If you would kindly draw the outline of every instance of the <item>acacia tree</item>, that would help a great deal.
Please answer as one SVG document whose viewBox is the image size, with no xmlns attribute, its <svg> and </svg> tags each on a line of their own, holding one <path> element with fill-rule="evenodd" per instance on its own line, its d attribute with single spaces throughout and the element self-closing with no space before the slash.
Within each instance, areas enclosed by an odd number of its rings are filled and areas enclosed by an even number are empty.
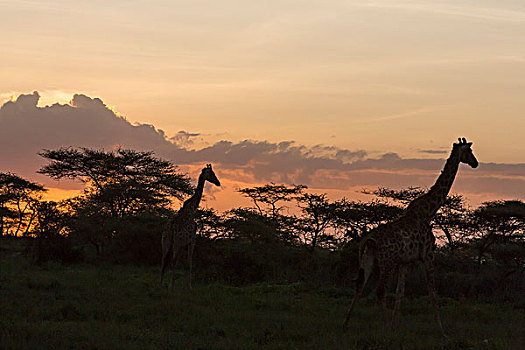
<svg viewBox="0 0 525 350">
<path fill-rule="evenodd" d="M 39 153 L 43 157 L 51 161 L 38 171 L 57 180 L 64 178 L 80 180 L 87 185 L 85 193 L 92 201 L 101 205 L 101 210 L 114 217 L 120 217 L 146 210 L 157 210 L 170 203 L 172 198 L 181 199 L 184 195 L 193 192 L 188 177 L 178 172 L 178 168 L 171 162 L 154 157 L 152 152 L 143 152 L 126 149 L 118 149 L 114 151 L 93 150 L 88 148 L 61 148 L 57 150 L 45 150 Z"/>
<path fill-rule="evenodd" d="M 216 212 L 214 209 L 198 209 L 196 218 L 197 230 L 200 236 L 204 237 L 211 240 L 221 239 L 227 237 L 229 233 L 228 228 L 225 217 Z"/>
<path fill-rule="evenodd" d="M 279 202 L 290 202 L 307 187 L 303 185 L 294 185 L 290 186 L 282 185 L 277 185 L 272 183 L 261 186 L 255 186 L 255 187 L 239 189 L 238 192 L 251 199 L 259 212 L 260 215 L 265 215 L 273 219 L 277 218 L 283 208 L 284 207 L 278 205 Z"/>
<path fill-rule="evenodd" d="M 331 202 L 327 199 L 326 194 L 320 194 L 304 193 L 297 197 L 296 198 L 301 214 L 297 221 L 297 226 L 304 245 L 309 247 L 309 249 L 313 252 L 319 243 L 333 243 L 335 238 L 332 234 L 328 234 L 327 231 L 334 220 L 337 207 L 335 203 Z"/>
<path fill-rule="evenodd" d="M 257 210 L 250 208 L 235 208 L 225 213 L 224 223 L 227 236 L 233 239 L 246 240 L 253 244 L 254 243 L 274 243 L 281 239 L 279 229 L 275 221 L 264 215 L 261 215 Z"/>
<path fill-rule="evenodd" d="M 69 229 L 68 224 L 70 216 L 62 204 L 52 201 L 40 201 L 36 206 L 35 224 L 32 232 L 37 238 L 36 242 L 32 242 L 33 248 L 33 257 L 37 263 L 49 260 L 58 260 L 64 262 L 72 262 L 78 258 L 78 253 L 74 250 L 68 237 Z"/>
<path fill-rule="evenodd" d="M 485 202 L 473 212 L 471 217 L 470 228 L 472 235 L 470 239 L 472 244 L 477 248 L 477 257 L 478 263 L 482 262 L 484 256 L 486 256 L 492 248 L 498 245 L 503 246 L 499 253 L 504 250 L 505 246 L 509 246 L 518 244 L 522 246 L 521 253 L 523 255 L 523 246 L 525 243 L 525 202 L 514 200 L 508 200 L 506 201 L 495 201 Z M 504 257 L 504 253 L 499 256 Z M 521 260 L 525 259 L 522 255 Z"/>
<path fill-rule="evenodd" d="M 36 214 L 36 207 L 46 189 L 42 186 L 33 182 L 24 179 L 14 174 L 8 173 L 0 173 L 0 235 L 6 234 L 19 235 L 20 233 L 27 234 L 31 227 Z"/>
<path fill-rule="evenodd" d="M 426 192 L 421 187 L 414 187 L 412 186 L 407 188 L 398 190 L 382 187 L 380 187 L 375 190 L 363 190 L 362 193 L 365 194 L 374 195 L 378 198 L 381 198 L 389 200 L 402 204 L 402 206 L 406 206 L 412 201 Z"/>
<path fill-rule="evenodd" d="M 238 192 L 251 199 L 256 209 L 254 210 L 243 208 L 239 208 L 230 212 L 231 222 L 238 228 L 242 227 L 246 230 L 252 230 L 252 233 L 244 232 L 249 234 L 251 238 L 258 237 L 265 241 L 278 239 L 289 244 L 295 243 L 297 237 L 296 232 L 296 217 L 289 215 L 282 214 L 284 207 L 281 202 L 291 202 L 307 187 L 303 185 L 278 185 L 271 183 L 261 186 L 239 189 Z M 237 229 L 236 232 L 243 234 Z"/>
<path fill-rule="evenodd" d="M 63 201 L 63 205 L 70 214 L 70 219 L 68 223 L 71 230 L 70 238 L 84 241 L 92 245 L 96 252 L 97 256 L 103 255 L 105 246 L 113 237 L 115 233 L 115 227 L 118 220 L 123 218 L 114 218 L 106 215 L 102 204 L 95 201 L 88 196 L 81 195 Z"/>
<path fill-rule="evenodd" d="M 447 244 L 450 249 L 455 249 L 464 239 L 466 231 L 465 228 L 469 220 L 469 211 L 466 206 L 464 196 L 455 194 L 447 197 L 443 206 L 438 211 L 433 219 L 433 222 L 438 229 L 444 234 L 447 240 Z"/>
<path fill-rule="evenodd" d="M 94 150 L 87 148 L 61 148 L 57 150 L 44 150 L 38 154 L 49 160 L 48 164 L 42 167 L 39 172 L 58 180 L 65 178 L 78 180 L 86 184 L 84 194 L 67 202 L 68 208 L 73 213 L 71 221 L 72 234 L 92 244 L 99 255 L 103 254 L 108 243 L 116 238 L 120 245 L 134 241 L 134 245 L 151 246 L 153 241 L 150 236 L 159 232 L 152 232 L 147 223 L 155 220 L 150 216 L 151 220 L 138 218 L 150 214 L 158 216 L 163 214 L 174 199 L 182 199 L 184 195 L 192 193 L 193 189 L 187 176 L 181 174 L 173 163 L 155 157 L 152 152 L 143 152 L 126 149 L 119 149 L 112 151 Z M 133 237 L 118 240 L 118 239 L 133 233 Z M 136 239 L 145 239 L 139 243 Z"/>
</svg>

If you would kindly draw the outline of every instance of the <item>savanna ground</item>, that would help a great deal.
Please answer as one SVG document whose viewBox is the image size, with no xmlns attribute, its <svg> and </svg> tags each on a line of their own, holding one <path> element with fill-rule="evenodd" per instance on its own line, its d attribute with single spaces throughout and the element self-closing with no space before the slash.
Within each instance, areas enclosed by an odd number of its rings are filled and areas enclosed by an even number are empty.
<svg viewBox="0 0 525 350">
<path fill-rule="evenodd" d="M 525 349 L 525 311 L 522 305 L 483 302 L 468 300 L 441 299 L 441 311 L 444 325 L 451 338 L 449 342 L 444 341 L 436 329 L 428 297 L 406 299 L 402 305 L 398 330 L 394 333 L 383 331 L 380 313 L 372 294 L 362 299 L 358 305 L 346 333 L 341 332 L 341 325 L 353 291 L 332 287 L 311 289 L 305 284 L 256 284 L 238 287 L 223 284 L 195 282 L 192 291 L 188 287 L 187 274 L 182 269 L 173 294 L 158 283 L 158 269 L 153 267 L 97 263 L 65 266 L 53 262 L 37 266 L 31 263 L 19 251 L 5 248 L 0 251 L 0 347 L 6 349 L 263 349 Z"/>
</svg>

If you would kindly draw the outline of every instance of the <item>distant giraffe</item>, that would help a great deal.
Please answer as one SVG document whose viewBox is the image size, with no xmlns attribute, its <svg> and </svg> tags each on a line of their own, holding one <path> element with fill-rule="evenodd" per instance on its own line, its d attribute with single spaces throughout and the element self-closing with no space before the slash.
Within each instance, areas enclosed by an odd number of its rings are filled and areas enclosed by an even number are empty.
<svg viewBox="0 0 525 350">
<path fill-rule="evenodd" d="M 384 321 L 387 321 L 386 300 L 386 290 L 393 274 L 398 270 L 398 278 L 395 302 L 391 324 L 391 328 L 395 328 L 395 318 L 404 294 L 405 282 L 410 264 L 417 261 L 422 261 L 425 269 L 427 287 L 433 304 L 435 320 L 440 331 L 445 336 L 440 318 L 434 279 L 433 254 L 435 239 L 431 229 L 430 222 L 435 214 L 445 201 L 457 173 L 460 163 L 465 163 L 474 168 L 478 167 L 478 162 L 471 150 L 471 143 L 462 138 L 458 143 L 454 143 L 451 153 L 441 173 L 436 182 L 427 193 L 417 198 L 411 202 L 401 217 L 394 221 L 380 226 L 370 232 L 363 240 L 360 246 L 359 257 L 359 269 L 356 288 L 356 293 L 348 311 L 343 326 L 346 330 L 352 310 L 356 302 L 359 298 L 372 272 L 374 264 L 378 265 L 379 277 L 376 292 L 381 305 Z"/>
<path fill-rule="evenodd" d="M 220 183 L 212 169 L 211 165 L 207 164 L 205 168 L 203 168 L 198 180 L 198 184 L 192 197 L 186 200 L 182 207 L 174 217 L 170 219 L 162 235 L 162 251 L 161 274 L 160 280 L 162 284 L 164 273 L 170 262 L 170 253 L 173 271 L 169 289 L 173 289 L 175 277 L 175 268 L 184 249 L 188 248 L 188 258 L 190 278 L 189 283 L 191 289 L 192 261 L 192 257 L 196 239 L 196 229 L 195 216 L 201 200 L 205 182 L 208 181 L 220 187 Z"/>
</svg>

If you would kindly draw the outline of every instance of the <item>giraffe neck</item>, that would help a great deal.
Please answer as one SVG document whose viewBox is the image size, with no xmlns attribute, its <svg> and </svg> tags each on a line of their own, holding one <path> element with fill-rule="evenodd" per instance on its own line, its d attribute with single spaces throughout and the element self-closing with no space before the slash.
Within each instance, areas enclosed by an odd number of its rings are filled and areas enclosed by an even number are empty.
<svg viewBox="0 0 525 350">
<path fill-rule="evenodd" d="M 427 218 L 431 218 L 444 203 L 453 183 L 459 167 L 460 159 L 458 150 L 454 148 L 435 184 L 430 189 L 427 193 L 412 201 L 407 208 L 407 212 L 417 211 L 421 215 Z"/>
<path fill-rule="evenodd" d="M 199 177 L 197 186 L 195 192 L 192 197 L 191 197 L 184 202 L 183 207 L 182 209 L 195 212 L 198 208 L 202 197 L 204 186 L 205 181 L 203 176 L 202 173 Z"/>
</svg>

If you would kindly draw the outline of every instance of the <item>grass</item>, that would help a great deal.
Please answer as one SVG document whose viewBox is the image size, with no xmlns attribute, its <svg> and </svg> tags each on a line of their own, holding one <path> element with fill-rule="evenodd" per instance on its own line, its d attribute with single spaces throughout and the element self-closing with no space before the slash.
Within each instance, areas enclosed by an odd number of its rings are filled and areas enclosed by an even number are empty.
<svg viewBox="0 0 525 350">
<path fill-rule="evenodd" d="M 64 266 L 53 264 L 34 266 L 20 255 L 2 254 L 0 258 L 0 349 L 223 349 L 521 349 L 525 348 L 525 312 L 510 305 L 443 299 L 441 310 L 444 325 L 452 339 L 446 343 L 438 333 L 432 316 L 428 298 L 405 300 L 402 306 L 398 329 L 394 334 L 383 330 L 380 315 L 373 296 L 363 298 L 357 306 L 347 333 L 341 333 L 341 326 L 350 298 L 345 292 L 334 288 L 312 290 L 303 284 L 270 285 L 265 284 L 237 287 L 220 284 L 195 284 L 189 291 L 186 274 L 178 278 L 174 293 L 170 293 L 165 286 L 158 286 L 158 269 L 147 267 L 108 265 L 84 265 Z"/>
</svg>

